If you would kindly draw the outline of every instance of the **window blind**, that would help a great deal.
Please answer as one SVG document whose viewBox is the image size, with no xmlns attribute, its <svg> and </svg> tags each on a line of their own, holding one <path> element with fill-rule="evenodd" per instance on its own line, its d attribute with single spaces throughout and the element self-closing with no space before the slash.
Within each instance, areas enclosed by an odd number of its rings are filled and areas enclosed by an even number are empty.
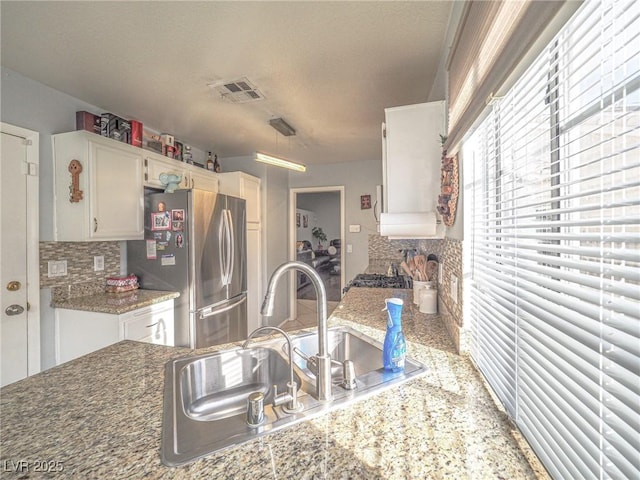
<svg viewBox="0 0 640 480">
<path fill-rule="evenodd" d="M 468 255 L 471 356 L 553 478 L 640 478 L 640 181 L 640 1 L 596 0 L 585 2 L 515 85 L 498 101 L 462 149 L 465 162 L 465 214 Z"/>
</svg>

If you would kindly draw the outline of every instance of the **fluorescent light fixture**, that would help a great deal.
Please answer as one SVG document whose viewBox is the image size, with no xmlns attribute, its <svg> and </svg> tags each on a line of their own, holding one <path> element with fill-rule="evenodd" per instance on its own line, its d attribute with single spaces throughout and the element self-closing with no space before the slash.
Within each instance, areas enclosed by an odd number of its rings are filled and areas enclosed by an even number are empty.
<svg viewBox="0 0 640 480">
<path fill-rule="evenodd" d="M 289 169 L 301 172 L 306 172 L 306 166 L 302 164 L 297 163 L 269 155 L 258 152 L 256 152 L 255 157 L 256 161 Z"/>
<path fill-rule="evenodd" d="M 269 121 L 270 125 L 284 136 L 292 136 L 296 134 L 296 130 L 281 118 L 274 118 Z"/>
</svg>

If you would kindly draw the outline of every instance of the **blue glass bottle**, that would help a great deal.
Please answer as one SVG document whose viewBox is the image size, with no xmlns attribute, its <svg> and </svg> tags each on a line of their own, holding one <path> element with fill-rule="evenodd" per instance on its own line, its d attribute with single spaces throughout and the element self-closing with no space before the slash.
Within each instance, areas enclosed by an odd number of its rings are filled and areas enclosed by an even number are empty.
<svg viewBox="0 0 640 480">
<path fill-rule="evenodd" d="M 406 343 L 402 332 L 401 319 L 403 304 L 403 300 L 398 298 L 385 299 L 387 314 L 387 330 L 383 346 L 383 366 L 385 370 L 393 372 L 401 371 L 404 369 L 406 353 Z"/>
</svg>

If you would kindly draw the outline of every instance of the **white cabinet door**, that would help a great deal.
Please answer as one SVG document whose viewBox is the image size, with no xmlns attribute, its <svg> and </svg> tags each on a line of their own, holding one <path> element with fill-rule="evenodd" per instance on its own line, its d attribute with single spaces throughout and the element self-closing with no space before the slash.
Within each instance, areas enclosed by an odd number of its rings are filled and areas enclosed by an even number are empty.
<svg viewBox="0 0 640 480">
<path fill-rule="evenodd" d="M 170 300 L 129 312 L 121 316 L 121 322 L 122 328 L 121 337 L 124 339 L 133 340 L 156 344 L 171 346 L 175 346 L 174 333 L 174 300 Z"/>
<path fill-rule="evenodd" d="M 262 325 L 262 318 L 260 311 L 263 297 L 261 273 L 261 263 L 262 259 L 261 252 L 261 231 L 259 227 L 255 228 L 255 223 L 247 227 L 247 308 L 248 332 L 251 332 Z"/>
<path fill-rule="evenodd" d="M 144 160 L 144 186 L 159 188 L 165 189 L 165 185 L 160 180 L 160 175 L 164 173 L 178 175 L 182 177 L 181 181 L 178 188 L 190 188 L 190 173 L 185 163 L 156 154 L 151 154 L 145 153 Z"/>
<path fill-rule="evenodd" d="M 55 312 L 55 353 L 56 365 L 66 362 L 110 345 L 120 340 L 120 326 L 118 316 L 110 314 L 57 308 Z"/>
<path fill-rule="evenodd" d="M 219 185 L 218 174 L 189 164 L 189 169 L 191 181 L 191 188 L 217 193 L 219 190 Z"/>
<path fill-rule="evenodd" d="M 52 136 L 54 150 L 55 240 L 61 241 L 122 240 L 142 239 L 144 234 L 143 213 L 142 150 L 123 143 L 84 131 L 77 131 Z M 75 175 L 70 172 L 70 163 L 74 160 L 80 163 L 81 171 Z M 70 202 L 70 192 L 75 187 L 81 192 Z"/>
<path fill-rule="evenodd" d="M 261 208 L 260 179 L 246 175 L 243 175 L 241 179 L 243 198 L 246 198 L 246 204 L 247 222 L 257 224 L 261 223 Z"/>
<path fill-rule="evenodd" d="M 440 134 L 445 135 L 445 106 L 443 101 L 440 101 L 385 109 L 386 133 L 383 143 L 383 180 L 385 189 L 384 196 L 385 212 L 392 213 L 422 212 L 435 211 L 440 188 L 440 173 L 441 151 Z"/>
<path fill-rule="evenodd" d="M 90 159 L 91 183 L 89 200 L 90 204 L 92 228 L 90 230 L 91 239 L 100 240 L 114 239 L 121 240 L 142 238 L 144 233 L 143 215 L 142 158 L 138 152 L 125 151 L 95 142 L 91 142 Z"/>
</svg>

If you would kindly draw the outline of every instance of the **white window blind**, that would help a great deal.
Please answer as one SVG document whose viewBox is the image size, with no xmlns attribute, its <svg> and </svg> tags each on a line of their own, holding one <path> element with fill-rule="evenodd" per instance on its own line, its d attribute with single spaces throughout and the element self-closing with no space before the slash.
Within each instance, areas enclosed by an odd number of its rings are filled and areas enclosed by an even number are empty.
<svg viewBox="0 0 640 480">
<path fill-rule="evenodd" d="M 465 213 L 468 254 L 471 355 L 509 413 L 554 478 L 640 478 L 640 1 L 593 0 L 585 3 L 505 97 L 499 100 L 464 146 L 465 172 Z"/>
</svg>

